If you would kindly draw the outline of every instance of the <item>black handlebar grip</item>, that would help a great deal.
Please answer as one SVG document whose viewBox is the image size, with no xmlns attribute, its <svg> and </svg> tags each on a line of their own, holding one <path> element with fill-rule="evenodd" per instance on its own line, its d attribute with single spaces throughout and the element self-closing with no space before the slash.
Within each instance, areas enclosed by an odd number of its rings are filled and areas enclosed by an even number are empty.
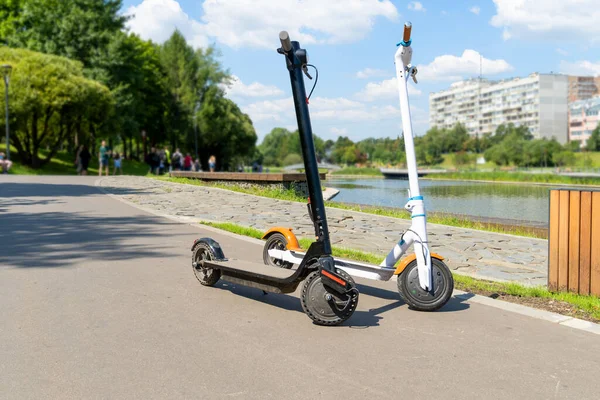
<svg viewBox="0 0 600 400">
<path fill-rule="evenodd" d="M 287 52 L 291 50 L 292 49 L 292 45 L 288 34 L 287 31 L 281 31 L 279 35 L 280 40 L 282 45 L 282 48 Z"/>
<path fill-rule="evenodd" d="M 411 35 L 412 26 L 411 22 L 406 22 L 404 26 L 404 28 L 403 41 L 406 42 L 410 41 Z"/>
</svg>

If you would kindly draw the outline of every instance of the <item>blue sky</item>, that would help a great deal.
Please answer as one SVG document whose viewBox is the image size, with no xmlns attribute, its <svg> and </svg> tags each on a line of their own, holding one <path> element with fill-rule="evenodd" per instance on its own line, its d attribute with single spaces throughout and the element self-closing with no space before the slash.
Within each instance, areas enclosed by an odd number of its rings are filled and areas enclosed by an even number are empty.
<svg viewBox="0 0 600 400">
<path fill-rule="evenodd" d="M 419 84 L 411 86 L 410 97 L 415 134 L 423 134 L 428 128 L 428 94 L 446 88 L 453 82 L 478 75 L 481 56 L 484 77 L 490 79 L 525 76 L 533 72 L 556 72 L 586 75 L 600 75 L 600 8 L 596 0 L 425 0 L 421 1 L 365 0 L 124 0 L 123 12 L 132 16 L 128 28 L 147 39 L 162 43 L 177 27 L 194 47 L 214 44 L 222 51 L 221 62 L 236 78 L 227 93 L 253 120 L 260 141 L 275 126 L 296 129 L 289 79 L 281 56 L 276 53 L 279 30 L 286 30 L 308 50 L 310 61 L 319 68 L 319 82 L 311 100 L 311 115 L 314 132 L 327 140 L 343 135 L 357 141 L 369 137 L 394 137 L 402 133 L 394 71 L 393 57 L 406 20 L 413 22 L 413 64 L 419 66 Z M 313 82 L 306 80 L 309 89 Z"/>
</svg>

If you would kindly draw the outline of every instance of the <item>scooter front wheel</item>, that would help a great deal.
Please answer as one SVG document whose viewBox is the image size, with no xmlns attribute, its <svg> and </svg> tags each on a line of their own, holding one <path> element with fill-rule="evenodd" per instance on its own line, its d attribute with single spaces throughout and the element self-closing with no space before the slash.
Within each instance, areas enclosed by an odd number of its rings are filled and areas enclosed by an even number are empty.
<svg viewBox="0 0 600 400">
<path fill-rule="evenodd" d="M 214 260 L 216 256 L 211 248 L 205 243 L 200 242 L 196 246 L 192 254 L 193 269 L 196 277 L 201 284 L 205 286 L 213 286 L 217 283 L 221 276 L 221 271 L 217 269 L 201 267 L 201 260 Z"/>
<path fill-rule="evenodd" d="M 358 302 L 359 294 L 353 279 L 345 272 L 337 268 L 336 273 L 342 276 L 351 285 L 351 289 L 348 294 L 340 295 L 328 290 L 323 284 L 321 276 L 319 271 L 315 271 L 308 275 L 302 289 L 301 298 L 301 304 L 304 311 L 317 325 L 339 325 L 351 317 L 356 309 Z"/>
<path fill-rule="evenodd" d="M 444 306 L 448 301 L 453 293 L 454 283 L 452 273 L 445 263 L 438 259 L 432 258 L 432 264 L 433 286 L 429 292 L 422 289 L 419 283 L 417 264 L 417 260 L 411 261 L 397 279 L 398 291 L 403 300 L 412 308 L 419 311 L 434 311 Z"/>
<path fill-rule="evenodd" d="M 289 262 L 269 256 L 268 251 L 273 249 L 285 251 L 287 247 L 288 242 L 285 236 L 280 233 L 273 233 L 267 240 L 264 246 L 263 251 L 263 260 L 266 265 L 268 265 L 280 268 L 288 269 L 292 268 L 293 264 Z"/>
</svg>

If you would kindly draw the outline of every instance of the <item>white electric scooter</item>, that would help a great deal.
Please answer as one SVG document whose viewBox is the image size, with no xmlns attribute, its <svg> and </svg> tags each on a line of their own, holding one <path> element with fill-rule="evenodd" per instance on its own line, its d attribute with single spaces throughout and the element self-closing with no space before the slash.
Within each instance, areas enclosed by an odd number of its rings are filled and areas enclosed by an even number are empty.
<svg viewBox="0 0 600 400">
<path fill-rule="evenodd" d="M 386 281 L 397 275 L 398 289 L 400 295 L 408 305 L 417 310 L 432 311 L 440 308 L 448 301 L 452 294 L 454 286 L 453 276 L 440 255 L 429 252 L 426 222 L 426 215 L 423 197 L 420 193 L 408 95 L 408 79 L 412 78 L 416 84 L 417 67 L 411 65 L 412 54 L 411 41 L 411 23 L 407 22 L 404 26 L 403 40 L 395 54 L 395 60 L 407 164 L 409 184 L 409 199 L 404 208 L 411 212 L 412 223 L 410 228 L 401 235 L 401 239 L 393 248 L 379 266 L 336 258 L 335 265 L 355 277 Z M 282 268 L 290 268 L 295 264 L 300 264 L 305 254 L 300 247 L 296 237 L 289 228 L 277 227 L 269 230 L 263 237 L 266 241 L 263 253 L 263 259 L 266 264 Z M 414 253 L 406 256 L 396 265 L 412 244 L 414 247 Z"/>
</svg>

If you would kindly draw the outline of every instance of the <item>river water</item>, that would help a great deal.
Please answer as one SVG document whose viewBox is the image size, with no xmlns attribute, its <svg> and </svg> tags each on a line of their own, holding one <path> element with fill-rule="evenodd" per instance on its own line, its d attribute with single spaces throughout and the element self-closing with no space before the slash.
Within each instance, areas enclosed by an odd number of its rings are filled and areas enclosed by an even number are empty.
<svg viewBox="0 0 600 400">
<path fill-rule="evenodd" d="M 486 220 L 497 220 L 501 222 L 535 226 L 547 226 L 549 210 L 549 194 L 550 186 L 527 184 L 504 184 L 458 181 L 439 181 L 420 179 L 420 185 L 425 201 L 427 212 L 439 212 L 477 217 Z M 326 185 L 341 191 L 332 201 L 340 202 L 402 208 L 408 199 L 408 181 L 396 179 L 328 179 Z"/>
</svg>

